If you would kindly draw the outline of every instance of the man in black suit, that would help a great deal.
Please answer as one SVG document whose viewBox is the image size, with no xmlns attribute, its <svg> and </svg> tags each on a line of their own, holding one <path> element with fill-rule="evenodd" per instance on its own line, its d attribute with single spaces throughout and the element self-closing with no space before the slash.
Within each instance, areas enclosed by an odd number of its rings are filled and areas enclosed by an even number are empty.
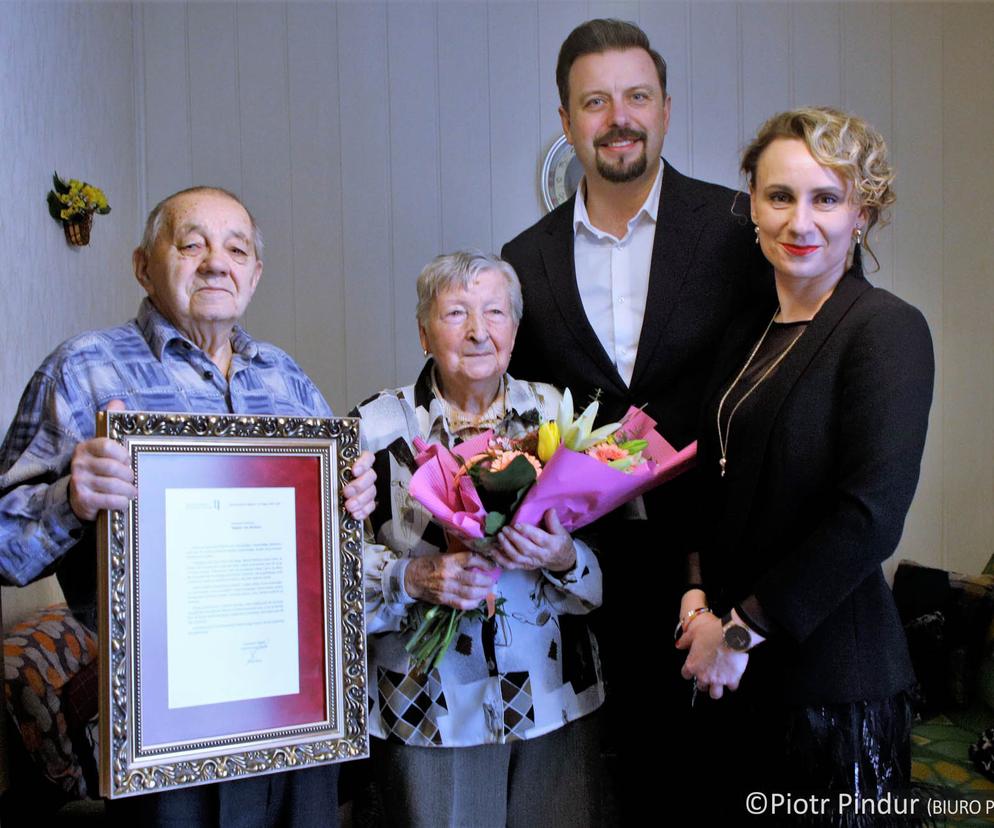
<svg viewBox="0 0 994 828">
<path fill-rule="evenodd" d="M 703 391 L 720 338 L 733 313 L 772 283 L 754 241 L 746 195 L 683 176 L 660 157 L 671 114 L 665 63 L 636 25 L 614 20 L 591 20 L 577 27 L 561 46 L 557 67 L 563 129 L 585 171 L 577 195 L 505 245 L 501 255 L 515 267 L 522 283 L 524 311 L 509 372 L 516 377 L 541 380 L 571 389 L 578 408 L 599 394 L 602 421 L 618 420 L 630 406 L 644 406 L 662 434 L 678 449 L 693 441 Z M 676 763 L 694 765 L 694 748 L 675 733 L 691 700 L 670 638 L 685 584 L 683 536 L 693 501 L 689 476 L 660 488 L 623 518 L 606 519 L 600 526 L 605 599 L 597 627 L 607 679 L 610 732 L 618 735 L 619 775 L 626 788 L 620 804 L 635 813 L 650 770 L 635 757 L 645 755 L 646 743 L 684 745 L 689 752 Z"/>
</svg>

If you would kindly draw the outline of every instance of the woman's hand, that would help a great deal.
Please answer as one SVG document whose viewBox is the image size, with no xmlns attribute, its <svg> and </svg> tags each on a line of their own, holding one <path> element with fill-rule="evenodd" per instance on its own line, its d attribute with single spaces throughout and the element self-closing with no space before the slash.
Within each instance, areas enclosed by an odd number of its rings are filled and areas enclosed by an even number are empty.
<svg viewBox="0 0 994 828">
<path fill-rule="evenodd" d="M 413 558 L 407 566 L 405 574 L 405 589 L 411 597 L 430 603 L 449 606 L 461 610 L 474 610 L 491 592 L 496 579 L 491 562 L 477 554 L 468 551 L 429 555 Z"/>
<path fill-rule="evenodd" d="M 681 650 L 690 649 L 681 673 L 684 679 L 696 679 L 699 691 L 708 690 L 713 699 L 721 698 L 726 688 L 731 691 L 736 690 L 748 664 L 749 653 L 729 650 L 724 644 L 722 622 L 713 615 L 708 614 L 697 617 L 676 643 L 676 647 Z"/>
<path fill-rule="evenodd" d="M 495 561 L 506 570 L 527 570 L 546 569 L 553 572 L 564 572 L 574 568 L 576 561 L 576 553 L 571 536 L 562 526 L 554 509 L 549 508 L 544 515 L 544 521 L 547 531 L 535 526 L 519 524 L 513 527 L 505 526 L 497 536 L 498 544 L 494 553 Z"/>
</svg>

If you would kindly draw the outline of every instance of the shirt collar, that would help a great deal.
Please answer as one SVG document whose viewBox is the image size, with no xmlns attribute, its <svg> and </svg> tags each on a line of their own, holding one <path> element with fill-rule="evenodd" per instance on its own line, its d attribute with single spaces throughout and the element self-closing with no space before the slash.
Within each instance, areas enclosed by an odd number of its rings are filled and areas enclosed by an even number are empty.
<svg viewBox="0 0 994 828">
<path fill-rule="evenodd" d="M 166 347 L 174 341 L 186 342 L 195 347 L 191 340 L 183 334 L 156 309 L 149 297 L 142 300 L 136 319 L 139 328 L 154 355 L 161 362 Z M 239 325 L 235 325 L 232 332 L 231 342 L 233 353 L 241 355 L 245 360 L 249 361 L 262 356 L 257 342 L 242 329 Z"/>
<path fill-rule="evenodd" d="M 628 233 L 644 217 L 654 223 L 657 221 L 658 208 L 665 162 L 661 157 L 659 168 L 652 187 L 641 207 L 628 222 Z M 585 204 L 585 175 L 579 183 L 574 204 L 573 222 L 574 234 L 582 227 L 589 233 L 599 238 L 606 237 L 612 235 L 593 226 L 589 219 Z"/>
<path fill-rule="evenodd" d="M 445 432 L 444 424 L 445 406 L 441 398 L 434 393 L 435 384 L 433 377 L 434 360 L 429 358 L 414 385 L 415 406 L 427 411 L 427 433 L 432 434 Z M 504 423 L 508 418 L 519 418 L 528 411 L 535 408 L 535 400 L 533 395 L 529 394 L 527 384 L 512 381 L 506 372 L 502 379 L 502 384 L 506 410 Z"/>
</svg>

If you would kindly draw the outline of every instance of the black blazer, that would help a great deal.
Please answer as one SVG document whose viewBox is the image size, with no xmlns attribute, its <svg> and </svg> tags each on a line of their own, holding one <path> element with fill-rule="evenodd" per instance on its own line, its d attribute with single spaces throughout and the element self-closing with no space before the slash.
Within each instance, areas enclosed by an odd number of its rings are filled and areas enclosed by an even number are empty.
<svg viewBox="0 0 994 828">
<path fill-rule="evenodd" d="M 702 484 L 700 532 L 703 576 L 710 603 L 726 608 L 754 594 L 775 630 L 774 636 L 752 653 L 742 686 L 794 703 L 809 704 L 884 698 L 908 687 L 914 681 L 903 630 L 880 566 L 897 545 L 918 480 L 933 387 L 934 361 L 930 333 L 921 312 L 889 293 L 870 286 L 856 266 L 843 278 L 789 354 L 737 414 L 729 436 L 726 477 L 719 477 L 716 413 L 719 398 L 760 336 L 776 305 L 736 323 L 723 342 L 700 423 L 698 475 Z"/>
<path fill-rule="evenodd" d="M 688 178 L 665 163 L 646 305 L 631 386 L 626 386 L 586 318 L 576 281 L 573 254 L 573 213 L 575 196 L 505 245 L 501 256 L 515 267 L 523 288 L 524 310 L 509 371 L 514 377 L 544 381 L 572 389 L 576 407 L 584 406 L 596 391 L 601 391 L 601 422 L 620 418 L 631 405 L 644 406 L 670 442 L 679 449 L 693 440 L 702 394 L 719 342 L 734 312 L 772 283 L 765 262 L 758 253 L 749 219 L 749 197 L 726 188 Z"/>
<path fill-rule="evenodd" d="M 686 177 L 665 162 L 655 231 L 646 306 L 631 386 L 626 386 L 586 317 L 575 277 L 573 216 L 575 196 L 505 245 L 501 256 L 514 266 L 522 285 L 524 310 L 509 370 L 516 377 L 548 382 L 572 391 L 577 411 L 599 392 L 601 403 L 598 423 L 616 421 L 632 406 L 645 406 L 663 436 L 679 449 L 693 441 L 704 390 L 720 341 L 733 316 L 773 294 L 771 273 L 754 240 L 747 195 L 727 188 Z M 649 493 L 645 500 L 649 520 L 645 538 L 631 539 L 632 527 L 626 525 L 621 545 L 651 546 L 665 525 L 667 535 L 666 550 L 659 559 L 661 587 L 676 597 L 683 582 L 683 562 L 671 530 L 685 526 L 693 496 L 688 475 Z M 606 570 L 611 568 L 612 555 L 601 561 Z"/>
</svg>

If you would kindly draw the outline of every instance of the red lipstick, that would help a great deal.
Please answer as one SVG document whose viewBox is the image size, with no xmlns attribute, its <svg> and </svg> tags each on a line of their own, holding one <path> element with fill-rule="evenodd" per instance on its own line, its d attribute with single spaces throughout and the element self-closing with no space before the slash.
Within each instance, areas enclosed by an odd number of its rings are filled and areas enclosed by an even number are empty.
<svg viewBox="0 0 994 828">
<path fill-rule="evenodd" d="M 801 246 L 784 243 L 780 244 L 789 254 L 796 256 L 804 256 L 809 255 L 818 250 L 818 246 Z"/>
</svg>

